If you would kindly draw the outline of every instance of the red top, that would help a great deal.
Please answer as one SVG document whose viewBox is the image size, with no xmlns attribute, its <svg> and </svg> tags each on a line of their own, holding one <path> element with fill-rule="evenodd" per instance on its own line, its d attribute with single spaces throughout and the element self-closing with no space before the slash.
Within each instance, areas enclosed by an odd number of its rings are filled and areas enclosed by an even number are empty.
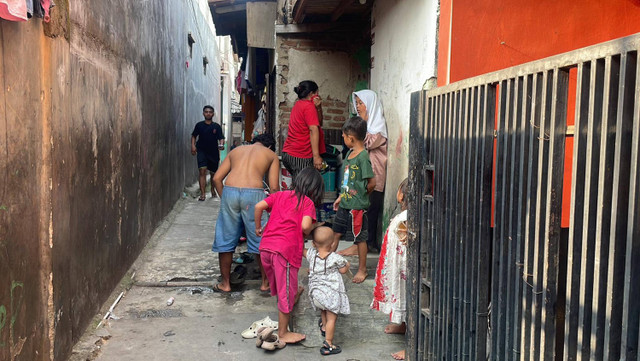
<svg viewBox="0 0 640 361">
<path fill-rule="evenodd" d="M 300 99 L 295 103 L 290 115 L 290 119 L 288 127 L 288 133 L 282 151 L 296 158 L 312 158 L 313 156 L 311 145 L 309 126 L 318 126 L 319 132 L 319 153 L 322 154 L 326 152 L 323 131 L 320 126 L 316 108 L 312 100 Z"/>
<path fill-rule="evenodd" d="M 287 191 L 282 191 L 272 194 L 265 199 L 268 205 L 268 210 L 270 213 L 269 219 L 264 229 L 259 248 L 260 251 L 269 251 L 278 253 L 284 257 L 292 266 L 299 268 L 301 263 L 304 240 L 302 228 L 302 220 L 304 216 L 310 216 L 315 222 L 316 218 L 316 210 L 312 200 L 304 195 L 297 209 L 298 201 L 294 191 L 289 190 Z"/>
</svg>

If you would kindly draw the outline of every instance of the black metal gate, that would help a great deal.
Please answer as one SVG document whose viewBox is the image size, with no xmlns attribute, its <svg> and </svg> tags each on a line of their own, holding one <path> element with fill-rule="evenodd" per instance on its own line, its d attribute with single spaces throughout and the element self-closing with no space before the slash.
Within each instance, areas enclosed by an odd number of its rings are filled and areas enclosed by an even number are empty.
<svg viewBox="0 0 640 361">
<path fill-rule="evenodd" d="M 640 341 L 640 168 L 640 77 L 638 64 L 639 34 L 447 85 L 432 91 L 412 93 L 410 153 L 410 228 L 409 269 L 408 359 L 414 360 L 637 360 Z M 561 228 L 562 192 L 570 192 L 570 228 Z M 565 151 L 573 154 L 571 189 L 563 189 Z M 575 99 L 569 100 L 570 72 L 575 72 Z M 567 111 L 575 111 L 575 128 L 567 126 Z M 565 149 L 566 137 L 573 136 L 573 149 Z M 567 107 L 575 101 L 575 110 Z"/>
</svg>

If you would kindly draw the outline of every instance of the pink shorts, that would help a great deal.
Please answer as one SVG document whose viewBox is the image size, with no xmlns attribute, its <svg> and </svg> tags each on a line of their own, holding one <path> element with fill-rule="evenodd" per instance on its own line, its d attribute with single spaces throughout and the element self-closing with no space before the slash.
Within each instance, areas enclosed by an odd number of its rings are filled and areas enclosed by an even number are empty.
<svg viewBox="0 0 640 361">
<path fill-rule="evenodd" d="M 260 251 L 260 255 L 262 264 L 269 283 L 272 296 L 277 296 L 277 302 L 279 311 L 287 314 L 291 312 L 294 306 L 298 287 L 298 272 L 299 268 L 292 266 L 284 257 L 277 253 L 268 251 Z"/>
</svg>

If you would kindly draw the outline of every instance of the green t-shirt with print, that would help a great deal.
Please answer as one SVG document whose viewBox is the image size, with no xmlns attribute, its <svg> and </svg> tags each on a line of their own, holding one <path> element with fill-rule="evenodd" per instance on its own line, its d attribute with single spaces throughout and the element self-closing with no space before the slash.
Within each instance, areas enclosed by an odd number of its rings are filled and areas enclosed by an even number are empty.
<svg viewBox="0 0 640 361">
<path fill-rule="evenodd" d="M 357 210 L 368 209 L 370 204 L 369 197 L 367 193 L 367 189 L 368 179 L 373 178 L 374 175 L 368 152 L 363 150 L 350 160 L 349 158 L 353 151 L 351 149 L 347 154 L 346 158 L 343 164 L 343 175 L 340 194 L 341 200 L 339 206 L 340 208 Z"/>
</svg>

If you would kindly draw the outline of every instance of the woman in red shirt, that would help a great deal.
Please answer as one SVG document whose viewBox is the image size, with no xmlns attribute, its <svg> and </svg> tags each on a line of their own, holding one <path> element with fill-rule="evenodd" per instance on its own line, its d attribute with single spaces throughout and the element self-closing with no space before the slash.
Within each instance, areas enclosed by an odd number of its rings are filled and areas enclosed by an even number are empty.
<svg viewBox="0 0 640 361">
<path fill-rule="evenodd" d="M 299 97 L 292 110 L 288 127 L 287 137 L 284 143 L 282 161 L 287 170 L 291 173 L 293 180 L 302 169 L 309 167 L 314 167 L 319 170 L 322 168 L 323 160 L 321 156 L 325 151 L 324 135 L 321 128 L 322 116 L 322 100 L 318 95 L 318 85 L 313 81 L 308 80 L 300 82 L 294 90 Z"/>
</svg>

